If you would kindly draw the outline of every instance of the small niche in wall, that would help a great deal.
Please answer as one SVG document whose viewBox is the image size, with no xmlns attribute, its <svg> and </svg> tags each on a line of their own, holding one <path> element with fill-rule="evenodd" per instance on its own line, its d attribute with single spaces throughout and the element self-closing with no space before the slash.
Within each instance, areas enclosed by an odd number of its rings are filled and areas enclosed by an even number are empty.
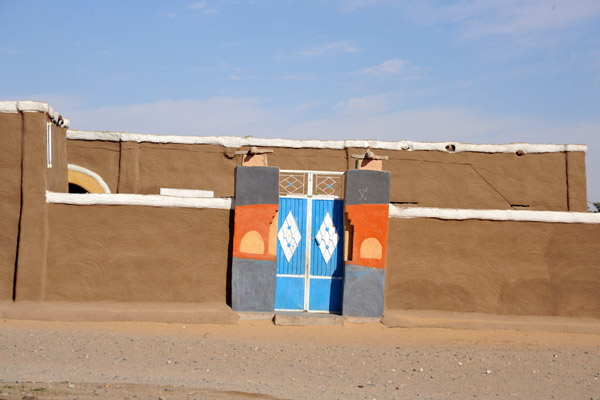
<svg viewBox="0 0 600 400">
<path fill-rule="evenodd" d="M 528 205 L 515 204 L 511 204 L 511 208 L 514 209 L 523 209 L 531 207 Z"/>
</svg>

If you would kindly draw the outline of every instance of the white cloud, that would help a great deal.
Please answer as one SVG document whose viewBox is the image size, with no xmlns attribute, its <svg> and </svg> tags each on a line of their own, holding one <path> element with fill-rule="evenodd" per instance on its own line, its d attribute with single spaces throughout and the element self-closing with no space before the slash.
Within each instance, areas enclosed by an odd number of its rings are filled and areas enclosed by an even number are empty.
<svg viewBox="0 0 600 400">
<path fill-rule="evenodd" d="M 347 53 L 355 53 L 359 51 L 358 48 L 345 41 L 340 41 L 336 42 L 332 42 L 316 46 L 310 48 L 300 52 L 301 55 L 306 56 L 317 56 L 326 54 Z"/>
<path fill-rule="evenodd" d="M 359 72 L 366 74 L 378 76 L 383 76 L 398 75 L 404 72 L 407 63 L 403 60 L 396 58 L 385 61 L 378 65 L 366 68 Z"/>
<path fill-rule="evenodd" d="M 208 14 L 217 14 L 219 13 L 218 9 L 214 8 L 208 8 L 208 3 L 205 1 L 201 1 L 197 2 L 191 3 L 186 6 L 188 9 L 195 10 L 202 10 L 203 13 Z"/>
<path fill-rule="evenodd" d="M 187 8 L 192 9 L 202 9 L 207 7 L 207 2 L 205 1 L 198 1 L 200 2 L 191 3 L 187 5 Z"/>
</svg>

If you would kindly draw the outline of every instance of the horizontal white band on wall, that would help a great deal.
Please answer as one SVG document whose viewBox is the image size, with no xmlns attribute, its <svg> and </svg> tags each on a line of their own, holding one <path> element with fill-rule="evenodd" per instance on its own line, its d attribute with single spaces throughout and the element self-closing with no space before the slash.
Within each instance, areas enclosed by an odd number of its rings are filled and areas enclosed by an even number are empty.
<svg viewBox="0 0 600 400">
<path fill-rule="evenodd" d="M 389 204 L 389 218 L 427 218 L 449 220 L 466 220 L 470 219 L 500 221 L 544 222 L 551 223 L 573 223 L 600 224 L 600 213 L 542 211 L 454 209 L 410 207 L 405 208 Z M 78 205 L 133 205 L 163 207 L 197 208 L 234 209 L 234 201 L 229 198 L 198 198 L 134 194 L 76 194 L 52 192 L 46 192 L 47 203 L 54 203 Z"/>
<path fill-rule="evenodd" d="M 273 139 L 261 138 L 247 138 L 231 136 L 190 136 L 158 135 L 116 132 L 70 130 L 66 133 L 68 139 L 79 140 L 93 140 L 108 141 L 189 144 L 199 144 L 218 145 L 233 148 L 248 146 L 278 147 L 289 148 L 316 148 L 331 149 L 364 148 L 390 150 L 421 151 L 440 151 L 447 152 L 446 146 L 453 144 L 455 153 L 464 152 L 499 153 L 515 153 L 520 150 L 529 153 L 547 153 L 572 151 L 587 152 L 587 146 L 578 144 L 534 144 L 522 143 L 500 144 L 471 144 L 455 142 L 426 142 L 400 141 L 390 142 L 374 140 L 340 140 L 336 141 L 314 140 Z"/>
<path fill-rule="evenodd" d="M 198 190 L 182 189 L 164 188 L 160 188 L 160 195 L 167 196 L 187 197 L 198 198 L 214 198 L 214 192 L 207 190 Z"/>
<path fill-rule="evenodd" d="M 70 125 L 70 120 L 63 117 L 51 107 L 48 103 L 39 101 L 0 101 L 0 112 L 7 113 L 36 112 L 47 113 L 51 120 L 59 126 L 68 128 Z"/>
<path fill-rule="evenodd" d="M 390 204 L 389 213 L 389 218 L 427 218 L 449 220 L 462 220 L 475 219 L 480 220 L 503 221 L 540 222 L 557 223 L 573 223 L 600 224 L 600 213 L 543 211 L 504 210 L 453 209 L 410 207 L 403 208 Z"/>
<path fill-rule="evenodd" d="M 233 209 L 233 199 L 225 198 L 195 198 L 154 195 L 132 194 L 76 194 L 52 192 L 46 191 L 46 199 L 48 203 L 55 203 L 77 205 L 132 205 L 162 207 L 197 208 L 224 209 Z"/>
</svg>

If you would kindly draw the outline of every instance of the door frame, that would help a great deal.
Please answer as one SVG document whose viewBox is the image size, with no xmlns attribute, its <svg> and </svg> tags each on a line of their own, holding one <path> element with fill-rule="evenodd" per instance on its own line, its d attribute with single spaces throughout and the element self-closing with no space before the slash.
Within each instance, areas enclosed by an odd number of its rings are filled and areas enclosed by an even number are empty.
<svg viewBox="0 0 600 400">
<path fill-rule="evenodd" d="M 306 235 L 304 281 L 304 305 L 303 310 L 286 310 L 278 309 L 278 311 L 294 311 L 318 313 L 330 313 L 330 311 L 310 310 L 310 280 L 311 278 L 310 272 L 312 244 L 312 200 L 343 200 L 344 187 L 343 176 L 346 172 L 332 171 L 294 170 L 280 170 L 280 175 L 279 198 L 298 198 L 307 200 L 306 221 Z M 341 177 L 341 182 L 340 195 L 314 193 L 315 176 L 323 175 Z M 294 193 L 285 193 L 285 189 L 282 185 L 281 174 L 291 175 L 296 174 L 302 174 L 307 176 L 303 183 L 303 189 L 302 194 Z M 342 248 L 338 250 L 344 252 L 346 245 L 344 239 L 344 227 L 342 222 L 342 231 L 338 233 L 342 242 Z M 331 277 L 331 279 L 339 279 L 343 281 L 343 275 L 340 277 Z M 313 277 L 316 279 L 327 279 L 325 278 Z M 281 273 L 276 276 L 286 276 Z M 282 196 L 282 188 L 284 188 L 284 193 Z M 283 217 L 280 213 L 278 218 Z"/>
</svg>

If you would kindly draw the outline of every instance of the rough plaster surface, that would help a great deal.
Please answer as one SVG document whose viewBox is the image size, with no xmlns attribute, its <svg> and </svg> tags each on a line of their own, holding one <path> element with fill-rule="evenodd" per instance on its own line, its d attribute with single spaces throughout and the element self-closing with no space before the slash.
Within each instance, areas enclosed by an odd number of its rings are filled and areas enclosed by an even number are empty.
<svg viewBox="0 0 600 400">
<path fill-rule="evenodd" d="M 182 209 L 134 206 L 79 206 L 60 204 L 49 204 L 49 227 L 48 262 L 44 299 L 51 301 L 180 302 L 225 302 L 230 231 L 229 233 L 230 210 L 206 209 Z M 22 285 L 30 285 L 36 282 L 24 280 Z"/>
<path fill-rule="evenodd" d="M 413 203 L 420 207 L 442 207 L 447 208 L 510 209 L 511 205 L 524 206 L 534 210 L 565 211 L 587 211 L 587 206 L 580 201 L 587 198 L 585 187 L 585 152 L 567 153 L 578 161 L 571 163 L 568 170 L 569 182 L 574 182 L 570 187 L 570 196 L 580 202 L 572 202 L 573 207 L 569 210 L 567 198 L 567 173 L 565 153 L 527 154 L 520 156 L 508 153 L 489 154 L 472 152 L 457 153 L 431 152 L 397 152 L 381 150 L 377 154 L 386 155 L 390 159 L 383 162 L 383 169 L 391 172 L 391 202 Z"/>
<path fill-rule="evenodd" d="M 12 299 L 13 289 L 13 279 L 17 253 L 20 211 L 21 207 L 21 166 L 22 144 L 22 115 L 14 113 L 0 113 L 0 133 L 3 139 L 0 149 L 0 277 L 0 300 L 7 300 Z"/>
<path fill-rule="evenodd" d="M 234 257 L 232 261 L 232 309 L 235 311 L 273 311 L 274 307 L 274 303 L 276 279 L 276 263 L 268 260 L 259 260 Z"/>
<path fill-rule="evenodd" d="M 92 171 L 100 176 L 106 183 L 111 193 L 116 193 L 118 188 L 119 170 L 120 144 L 113 142 L 91 141 L 69 140 L 67 142 L 67 153 L 68 163 L 82 167 Z"/>
<path fill-rule="evenodd" d="M 343 312 L 343 316 L 374 317 L 379 317 L 383 314 L 384 302 L 385 274 L 385 269 L 364 267 L 362 266 L 346 264 L 344 273 Z"/>
<path fill-rule="evenodd" d="M 348 170 L 346 173 L 345 203 L 348 205 L 363 204 L 388 204 L 390 200 L 390 173 L 384 171 L 362 170 Z"/>
<path fill-rule="evenodd" d="M 494 314 L 571 316 L 600 318 L 600 261 L 600 224 L 554 224 L 537 222 L 489 221 L 472 220 L 458 221 L 419 218 L 411 219 L 391 218 L 389 228 L 385 309 L 415 309 L 489 313 Z"/>
<path fill-rule="evenodd" d="M 236 205 L 240 206 L 260 204 L 279 204 L 279 169 L 271 167 L 248 167 L 238 166 L 236 169 L 236 182 L 235 193 Z"/>
</svg>

